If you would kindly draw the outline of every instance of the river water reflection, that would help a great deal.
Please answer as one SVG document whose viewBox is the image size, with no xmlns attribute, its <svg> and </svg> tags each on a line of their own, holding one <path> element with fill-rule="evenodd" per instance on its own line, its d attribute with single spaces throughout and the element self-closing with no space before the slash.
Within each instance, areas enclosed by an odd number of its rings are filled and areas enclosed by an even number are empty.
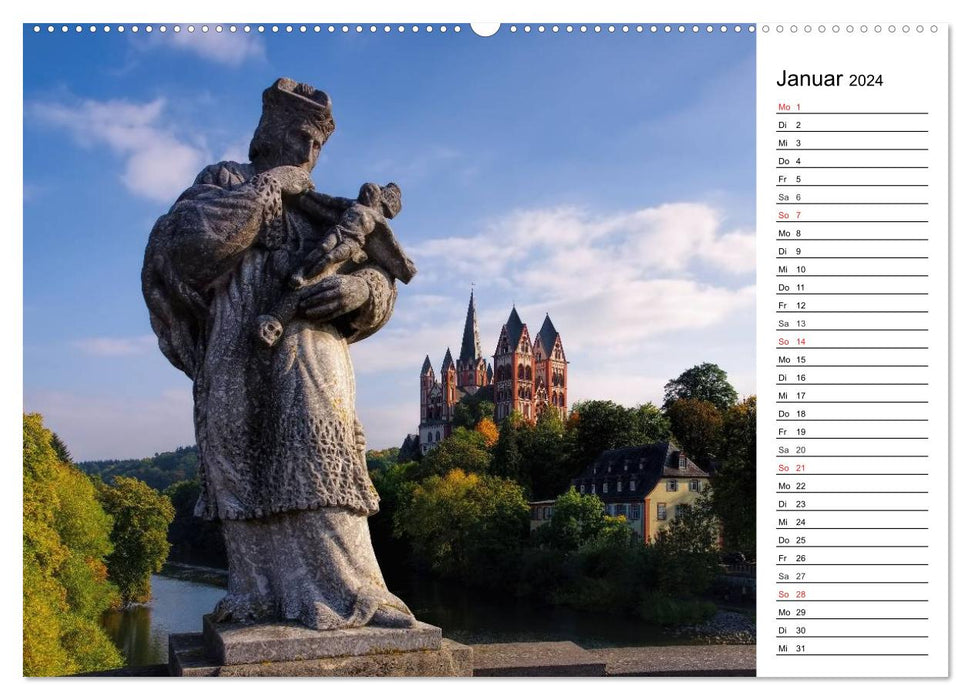
<svg viewBox="0 0 971 700">
<path fill-rule="evenodd" d="M 465 644 L 540 641 L 572 641 L 586 647 L 662 645 L 676 642 L 665 629 L 633 619 L 579 612 L 563 607 L 539 606 L 528 600 L 498 596 L 418 576 L 409 576 L 400 580 L 389 580 L 389 587 L 410 605 L 416 616 L 423 621 L 441 627 L 447 637 Z M 104 626 L 131 666 L 166 663 L 168 634 L 201 631 L 202 616 L 211 611 L 225 592 L 224 587 L 187 579 L 183 570 L 179 578 L 152 576 L 152 604 L 108 613 L 102 618 Z"/>
</svg>

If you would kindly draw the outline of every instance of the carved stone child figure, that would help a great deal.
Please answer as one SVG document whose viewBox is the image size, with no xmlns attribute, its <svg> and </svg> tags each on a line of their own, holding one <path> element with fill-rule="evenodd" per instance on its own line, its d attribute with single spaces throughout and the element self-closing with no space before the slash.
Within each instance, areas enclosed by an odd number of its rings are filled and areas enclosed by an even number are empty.
<svg viewBox="0 0 971 700">
<path fill-rule="evenodd" d="M 394 218 L 401 210 L 401 189 L 393 182 L 381 187 L 371 182 L 362 185 L 356 202 L 309 191 L 304 196 L 318 206 L 335 209 L 344 208 L 337 222 L 326 234 L 320 245 L 308 254 L 301 267 L 290 279 L 290 285 L 295 291 L 304 288 L 335 272 L 347 262 L 362 263 L 370 259 L 366 247 L 368 237 L 377 231 L 389 231 L 387 220 Z M 258 318 L 258 336 L 269 348 L 276 344 L 296 312 L 301 296 L 296 293 L 286 294 L 273 311 Z M 380 258 L 386 248 L 378 246 L 370 252 Z M 378 258 L 377 264 L 389 262 Z"/>
</svg>

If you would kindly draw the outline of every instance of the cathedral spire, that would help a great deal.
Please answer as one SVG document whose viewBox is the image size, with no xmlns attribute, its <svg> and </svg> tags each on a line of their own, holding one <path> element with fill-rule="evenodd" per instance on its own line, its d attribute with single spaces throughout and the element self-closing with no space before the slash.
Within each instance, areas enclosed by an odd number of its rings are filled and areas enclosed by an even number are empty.
<svg viewBox="0 0 971 700">
<path fill-rule="evenodd" d="M 477 360 L 482 356 L 477 322 L 477 318 L 474 300 L 474 288 L 470 295 L 461 348 L 458 360 L 460 363 Z"/>
</svg>

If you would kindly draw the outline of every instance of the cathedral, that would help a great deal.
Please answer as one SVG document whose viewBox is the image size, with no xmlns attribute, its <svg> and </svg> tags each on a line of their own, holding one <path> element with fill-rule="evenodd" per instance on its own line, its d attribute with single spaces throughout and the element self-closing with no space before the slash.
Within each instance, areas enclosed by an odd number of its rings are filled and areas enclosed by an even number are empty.
<svg viewBox="0 0 971 700">
<path fill-rule="evenodd" d="M 455 406 L 464 396 L 476 396 L 495 403 L 495 420 L 497 424 L 516 411 L 528 420 L 535 420 L 544 406 L 550 405 L 557 409 L 564 420 L 567 415 L 567 364 L 562 341 L 548 314 L 535 338 L 531 338 L 528 328 L 521 320 L 514 306 L 506 323 L 502 326 L 491 363 L 482 355 L 473 292 L 470 297 L 458 360 L 454 358 L 448 348 L 438 378 L 428 356 L 424 360 L 420 375 L 420 423 L 417 437 L 422 455 L 449 435 Z"/>
</svg>

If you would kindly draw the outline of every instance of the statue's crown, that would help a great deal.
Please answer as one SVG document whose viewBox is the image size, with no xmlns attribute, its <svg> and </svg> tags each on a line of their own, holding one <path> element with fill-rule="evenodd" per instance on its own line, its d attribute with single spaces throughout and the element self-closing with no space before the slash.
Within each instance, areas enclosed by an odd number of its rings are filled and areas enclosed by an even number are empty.
<svg viewBox="0 0 971 700">
<path fill-rule="evenodd" d="M 304 122 L 322 131 L 326 137 L 333 133 L 335 126 L 332 114 L 330 97 L 326 93 L 306 83 L 299 83 L 286 77 L 277 80 L 263 92 L 263 120 L 268 118 L 273 121 L 294 122 Z"/>
</svg>

